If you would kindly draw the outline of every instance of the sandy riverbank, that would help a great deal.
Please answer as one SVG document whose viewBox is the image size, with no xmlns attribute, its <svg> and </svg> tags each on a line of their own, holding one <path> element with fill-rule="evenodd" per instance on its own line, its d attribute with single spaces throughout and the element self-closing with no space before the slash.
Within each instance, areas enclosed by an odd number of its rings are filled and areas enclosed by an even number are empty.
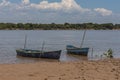
<svg viewBox="0 0 120 80">
<path fill-rule="evenodd" d="M 42 62 L 36 63 L 20 64 L 0 64 L 0 80 L 120 80 L 120 60 L 106 60 L 102 61 L 89 61 L 73 62 Z"/>
</svg>

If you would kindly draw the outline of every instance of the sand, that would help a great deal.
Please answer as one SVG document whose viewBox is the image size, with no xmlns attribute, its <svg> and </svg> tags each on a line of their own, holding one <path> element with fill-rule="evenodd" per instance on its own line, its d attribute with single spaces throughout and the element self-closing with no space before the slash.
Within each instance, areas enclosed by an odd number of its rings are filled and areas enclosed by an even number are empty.
<svg viewBox="0 0 120 80">
<path fill-rule="evenodd" d="M 16 64 L 0 64 L 0 80 L 120 80 L 120 60 L 118 59 L 115 60 L 111 59 L 107 59 L 109 60 L 95 61 L 88 61 L 72 62 L 44 62 L 32 63 Z"/>
</svg>

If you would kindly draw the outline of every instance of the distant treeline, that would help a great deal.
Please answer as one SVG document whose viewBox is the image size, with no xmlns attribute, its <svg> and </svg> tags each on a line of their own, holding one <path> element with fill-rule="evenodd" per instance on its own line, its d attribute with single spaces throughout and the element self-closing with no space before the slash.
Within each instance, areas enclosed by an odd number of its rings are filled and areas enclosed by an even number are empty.
<svg viewBox="0 0 120 80">
<path fill-rule="evenodd" d="M 41 24 L 27 23 L 22 24 L 24 23 L 0 23 L 0 30 L 8 30 L 6 29 L 11 30 L 78 30 L 87 29 L 91 30 L 89 29 L 96 30 L 111 30 L 120 29 L 120 24 L 105 23 L 104 24 L 90 23 L 86 23 L 78 24 L 80 23 L 76 24 L 67 23 L 61 24 L 57 24 L 53 23 L 49 24 Z"/>
</svg>

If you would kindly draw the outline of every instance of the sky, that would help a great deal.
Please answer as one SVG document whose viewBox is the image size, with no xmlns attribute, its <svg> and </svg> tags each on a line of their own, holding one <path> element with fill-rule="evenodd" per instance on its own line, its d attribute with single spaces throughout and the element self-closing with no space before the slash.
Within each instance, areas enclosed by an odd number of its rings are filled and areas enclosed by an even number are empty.
<svg viewBox="0 0 120 80">
<path fill-rule="evenodd" d="M 4 22 L 5 23 L 67 23 L 65 22 L 72 23 L 90 23 L 88 22 L 97 23 L 112 23 L 119 24 L 120 22 L 120 5 L 119 7 L 120 0 L 0 0 L 0 23 Z"/>
</svg>

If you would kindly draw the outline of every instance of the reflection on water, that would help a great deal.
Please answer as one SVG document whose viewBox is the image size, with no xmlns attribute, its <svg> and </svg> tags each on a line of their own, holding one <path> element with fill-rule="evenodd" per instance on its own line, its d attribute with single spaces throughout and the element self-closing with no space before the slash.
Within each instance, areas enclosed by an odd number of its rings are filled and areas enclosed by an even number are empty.
<svg viewBox="0 0 120 80">
<path fill-rule="evenodd" d="M 83 60 L 88 60 L 87 56 L 82 56 L 70 54 L 69 54 L 66 56 L 70 59 L 74 61 L 75 59 L 76 61 Z"/>
<path fill-rule="evenodd" d="M 58 62 L 60 60 L 53 59 L 49 59 L 37 58 L 33 58 L 23 57 L 17 56 L 15 57 L 19 59 L 15 62 L 17 63 L 26 63 L 31 62 L 29 63 L 40 62 Z M 23 61 L 24 61 L 25 62 L 23 62 Z"/>
<path fill-rule="evenodd" d="M 67 55 L 66 52 L 66 45 L 71 44 L 77 46 L 75 47 L 79 47 L 82 40 L 82 36 L 84 31 L 80 30 L 45 30 L 47 31 L 41 30 L 1 30 L 0 33 L 0 64 L 5 63 L 25 63 L 32 62 L 49 61 L 53 62 L 58 60 L 44 59 L 40 59 L 28 58 L 18 57 L 16 56 L 16 52 L 15 50 L 19 48 L 23 48 L 24 46 L 25 39 L 25 35 L 27 35 L 27 43 L 26 47 L 30 49 L 36 49 L 41 50 L 43 41 L 45 41 L 45 46 L 44 50 L 62 50 L 62 55 L 61 53 L 60 61 L 78 61 L 83 60 L 100 59 L 102 54 L 110 48 L 113 50 L 114 57 L 116 58 L 120 58 L 120 39 L 119 34 L 120 36 L 120 31 L 115 30 L 111 31 L 107 30 L 109 31 L 102 30 L 98 31 L 92 30 L 88 30 L 86 34 L 84 43 L 83 47 L 89 47 L 90 49 L 87 57 L 83 57 L 75 55 Z M 92 51 L 92 47 L 93 49 L 93 54 Z"/>
<path fill-rule="evenodd" d="M 66 51 L 63 51 L 61 55 L 60 61 L 77 61 L 84 60 L 88 60 L 88 57 L 86 56 L 82 56 L 70 54 L 67 54 Z"/>
</svg>

